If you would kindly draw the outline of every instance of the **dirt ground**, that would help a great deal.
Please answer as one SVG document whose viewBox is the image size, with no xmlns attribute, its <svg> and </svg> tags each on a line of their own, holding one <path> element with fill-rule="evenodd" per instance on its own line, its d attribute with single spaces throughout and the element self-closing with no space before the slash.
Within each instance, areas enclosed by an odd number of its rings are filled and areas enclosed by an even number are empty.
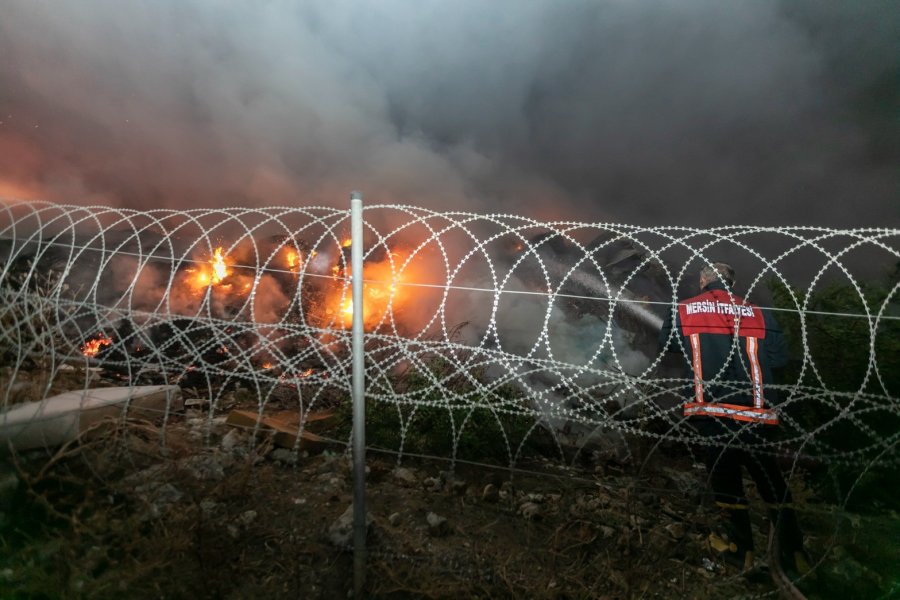
<svg viewBox="0 0 900 600">
<path fill-rule="evenodd" d="M 352 505 L 351 476 L 346 448 L 338 444 L 315 453 L 277 448 L 269 438 L 213 421 L 189 413 L 171 420 L 166 427 L 140 422 L 105 430 L 51 456 L 44 452 L 8 458 L 3 471 L 0 541 L 0 597 L 14 598 L 347 598 L 353 579 L 348 510 Z M 705 541 L 716 517 L 704 492 L 704 474 L 686 453 L 672 453 L 641 468 L 606 462 L 564 466 L 540 459 L 518 467 L 531 473 L 461 464 L 405 458 L 400 466 L 395 455 L 369 452 L 366 502 L 369 518 L 366 598 L 717 598 L 777 596 L 762 555 L 757 570 L 746 575 L 716 560 Z M 897 592 L 898 577 L 866 559 L 864 548 L 883 547 L 879 560 L 900 565 L 896 539 L 900 539 L 897 517 L 835 516 L 826 506 L 802 513 L 818 579 L 798 584 L 811 598 L 886 598 Z M 754 513 L 758 547 L 764 549 L 767 527 L 760 510 Z"/>
</svg>

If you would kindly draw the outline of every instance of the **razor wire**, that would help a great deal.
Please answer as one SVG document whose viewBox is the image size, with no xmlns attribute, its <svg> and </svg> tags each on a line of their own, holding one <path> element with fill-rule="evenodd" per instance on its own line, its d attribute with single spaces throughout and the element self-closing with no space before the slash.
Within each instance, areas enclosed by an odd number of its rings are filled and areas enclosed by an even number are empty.
<svg viewBox="0 0 900 600">
<path fill-rule="evenodd" d="M 515 215 L 426 210 L 415 206 L 381 205 L 365 207 L 364 272 L 367 426 L 371 449 L 400 461 L 423 457 L 525 473 L 532 458 L 570 464 L 595 454 L 626 463 L 639 450 L 641 469 L 672 449 L 720 445 L 751 448 L 790 464 L 790 480 L 811 464 L 843 471 L 840 507 L 809 510 L 838 519 L 852 494 L 874 473 L 897 468 L 900 425 L 900 229 L 735 226 L 703 228 L 537 220 Z M 348 211 L 325 207 L 283 207 L 146 211 L 6 201 L 0 211 L 0 436 L 15 449 L 9 415 L 26 403 L 42 403 L 70 387 L 172 385 L 199 410 L 127 408 L 122 415 L 161 420 L 162 444 L 169 429 L 200 422 L 208 446 L 215 425 L 237 407 L 262 415 L 285 410 L 295 415 L 294 459 L 318 411 L 347 414 L 350 394 L 351 267 Z M 749 426 L 747 435 L 715 440 L 699 435 L 681 410 L 694 388 L 688 349 L 659 337 L 660 328 L 680 299 L 697 294 L 699 269 L 718 260 L 734 264 L 739 282 L 730 292 L 775 315 L 792 345 L 792 362 L 777 382 L 764 387 L 778 392 L 780 425 L 776 437 Z M 745 394 L 750 384 L 713 374 L 706 380 L 727 394 Z M 320 439 L 346 448 L 349 428 L 318 434 Z M 626 484 L 634 493 L 654 487 L 638 477 Z M 254 440 L 262 426 L 235 424 Z M 500 449 L 500 456 L 485 459 L 479 445 Z M 54 416 L 36 412 L 34 425 Z"/>
<path fill-rule="evenodd" d="M 706 229 L 536 220 L 514 215 L 432 211 L 410 206 L 383 205 L 366 207 L 364 283 L 368 397 L 399 430 L 399 452 L 422 415 L 436 409 L 446 415 L 452 457 L 474 419 L 489 419 L 503 441 L 512 467 L 533 435 L 549 435 L 560 456 L 624 434 L 694 444 L 708 443 L 690 429 L 678 409 L 694 384 L 682 374 L 687 355 L 668 357 L 659 350 L 658 329 L 679 298 L 693 291 L 698 268 L 724 258 L 738 266 L 743 296 L 794 322 L 797 350 L 795 379 L 765 386 L 779 391 L 783 435 L 776 440 L 759 439 L 758 449 L 862 466 L 896 463 L 897 427 L 883 427 L 898 420 L 895 340 L 900 316 L 896 268 L 875 298 L 858 272 L 872 274 L 872 266 L 898 262 L 897 230 L 735 226 Z M 321 406 L 338 406 L 349 391 L 350 266 L 347 212 L 326 207 L 142 211 L 32 203 L 6 203 L 0 225 L 2 252 L 0 331 L 8 373 L 3 405 L 15 403 L 15 380 L 38 361 L 53 374 L 68 364 L 97 365 L 123 382 L 170 382 L 210 400 L 210 415 L 224 407 L 228 390 L 246 390 L 263 412 L 269 404 L 291 404 L 305 415 Z M 813 329 L 852 320 L 860 359 L 853 385 L 832 385 L 824 356 L 835 348 L 814 346 Z M 839 286 L 855 310 L 824 310 L 809 305 L 818 290 Z M 712 382 L 738 394 L 748 384 L 712 378 Z M 508 422 L 524 418 L 524 428 L 513 440 Z M 782 306 L 772 306 L 772 288 L 781 290 Z"/>
</svg>

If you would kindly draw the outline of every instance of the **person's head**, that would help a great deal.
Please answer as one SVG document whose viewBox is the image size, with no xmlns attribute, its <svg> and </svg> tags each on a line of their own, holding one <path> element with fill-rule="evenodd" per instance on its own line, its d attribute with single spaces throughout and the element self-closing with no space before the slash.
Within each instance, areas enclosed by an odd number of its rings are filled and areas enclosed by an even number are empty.
<svg viewBox="0 0 900 600">
<path fill-rule="evenodd" d="M 703 267 L 700 272 L 700 288 L 703 289 L 712 282 L 720 281 L 729 289 L 733 287 L 735 279 L 735 273 L 733 268 L 729 264 L 718 262 Z"/>
</svg>

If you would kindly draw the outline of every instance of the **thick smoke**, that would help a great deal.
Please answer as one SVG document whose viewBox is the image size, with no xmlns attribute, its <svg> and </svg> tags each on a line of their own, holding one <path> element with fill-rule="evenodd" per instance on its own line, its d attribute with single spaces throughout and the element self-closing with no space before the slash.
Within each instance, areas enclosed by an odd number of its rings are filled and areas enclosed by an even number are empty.
<svg viewBox="0 0 900 600">
<path fill-rule="evenodd" d="M 412 1 L 395 0 L 271 2 L 189 0 L 52 2 L 48 0 L 4 0 L 0 28 L 0 195 L 134 207 L 345 204 L 351 188 L 364 190 L 368 202 L 409 203 L 437 208 L 511 211 L 537 217 L 566 217 L 660 224 L 898 224 L 900 129 L 896 120 L 900 94 L 900 18 L 892 3 L 874 0 L 724 2 L 720 0 Z"/>
</svg>

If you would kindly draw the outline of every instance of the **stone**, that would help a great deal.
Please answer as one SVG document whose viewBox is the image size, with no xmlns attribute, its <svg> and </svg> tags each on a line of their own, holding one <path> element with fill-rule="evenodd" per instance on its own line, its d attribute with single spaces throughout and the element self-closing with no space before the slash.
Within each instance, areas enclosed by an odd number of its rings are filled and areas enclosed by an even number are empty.
<svg viewBox="0 0 900 600">
<path fill-rule="evenodd" d="M 541 509 L 540 505 L 534 502 L 525 502 L 520 506 L 518 511 L 525 519 L 530 520 L 535 520 L 541 517 Z"/>
<path fill-rule="evenodd" d="M 232 429 L 224 435 L 220 443 L 222 449 L 226 452 L 231 452 L 242 443 L 242 434 L 236 429 Z"/>
<path fill-rule="evenodd" d="M 428 477 L 422 482 L 426 490 L 433 493 L 440 492 L 443 488 L 443 481 L 439 478 L 432 477 Z"/>
<path fill-rule="evenodd" d="M 348 507 L 328 529 L 328 538 L 330 542 L 336 546 L 341 548 L 349 546 L 353 536 L 353 512 L 352 505 Z"/>
<path fill-rule="evenodd" d="M 172 505 L 180 501 L 183 496 L 182 492 L 170 483 L 161 483 L 152 481 L 135 488 L 135 492 L 148 506 L 147 512 L 142 514 L 140 518 L 143 521 L 160 518 L 169 508 Z"/>
<path fill-rule="evenodd" d="M 346 510 L 332 523 L 328 530 L 328 538 L 331 543 L 340 548 L 346 548 L 352 546 L 353 534 L 353 506 L 351 503 Z M 367 511 L 366 518 L 366 525 L 367 533 L 374 519 Z"/>
<path fill-rule="evenodd" d="M 449 480 L 449 487 L 452 492 L 457 495 L 465 495 L 468 485 L 464 480 L 454 477 Z"/>
<path fill-rule="evenodd" d="M 209 518 L 213 516 L 219 504 L 216 502 L 208 499 L 204 499 L 206 500 L 201 501 L 199 506 L 201 513 L 205 518 Z"/>
<path fill-rule="evenodd" d="M 483 501 L 490 502 L 497 502 L 500 498 L 498 488 L 493 484 L 487 484 L 484 488 L 481 496 Z"/>
<path fill-rule="evenodd" d="M 226 417 L 216 417 L 210 418 L 203 416 L 204 417 L 186 419 L 185 423 L 189 429 L 189 437 L 196 440 L 208 440 L 212 441 L 220 439 L 227 432 L 228 428 L 225 422 Z"/>
<path fill-rule="evenodd" d="M 198 410 L 208 406 L 210 403 L 208 398 L 186 398 L 183 402 L 185 409 L 189 409 Z"/>
<path fill-rule="evenodd" d="M 407 484 L 412 485 L 416 484 L 417 479 L 413 471 L 407 468 L 402 467 L 398 467 L 393 470 L 393 477 L 398 480 L 402 482 Z"/>
<path fill-rule="evenodd" d="M 198 480 L 209 481 L 219 481 L 225 478 L 225 468 L 231 464 L 231 459 L 223 456 L 214 452 L 213 454 L 200 454 L 183 459 L 178 463 L 180 467 L 187 471 Z"/>
<path fill-rule="evenodd" d="M 429 534 L 434 537 L 442 537 L 448 534 L 450 530 L 449 524 L 446 518 L 438 515 L 433 512 L 429 512 L 426 517 L 426 522 L 427 520 Z"/>
<path fill-rule="evenodd" d="M 284 464 L 291 465 L 295 465 L 297 462 L 297 456 L 293 451 L 285 448 L 275 448 L 270 455 L 273 461 Z"/>
</svg>

